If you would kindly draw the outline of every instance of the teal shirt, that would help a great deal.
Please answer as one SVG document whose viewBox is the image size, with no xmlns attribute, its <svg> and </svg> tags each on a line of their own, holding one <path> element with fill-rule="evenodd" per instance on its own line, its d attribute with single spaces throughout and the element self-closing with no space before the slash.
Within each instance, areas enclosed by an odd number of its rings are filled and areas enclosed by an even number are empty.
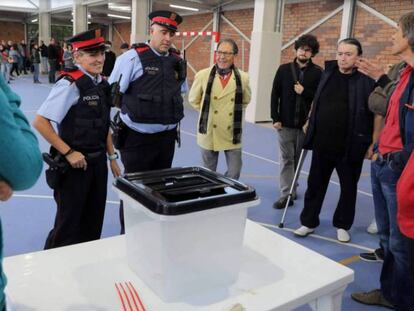
<svg viewBox="0 0 414 311">
<path fill-rule="evenodd" d="M 36 136 L 32 131 L 29 123 L 23 113 L 19 108 L 20 104 L 20 97 L 11 90 L 0 75 L 0 175 L 0 180 L 6 181 L 14 191 L 28 189 L 36 182 L 42 170 L 42 160 Z M 2 310 L 5 302 L 4 289 L 6 285 L 6 280 L 1 263 L 3 256 L 3 246 L 1 224 L 0 222 L 0 310 Z"/>
</svg>

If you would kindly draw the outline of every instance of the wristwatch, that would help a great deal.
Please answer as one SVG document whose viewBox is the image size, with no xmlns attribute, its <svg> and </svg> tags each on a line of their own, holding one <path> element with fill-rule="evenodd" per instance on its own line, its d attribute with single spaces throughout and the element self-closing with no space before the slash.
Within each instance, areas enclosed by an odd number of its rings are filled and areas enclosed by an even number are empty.
<svg viewBox="0 0 414 311">
<path fill-rule="evenodd" d="M 119 153 L 115 152 L 112 154 L 107 156 L 108 158 L 108 160 L 115 160 L 119 158 L 118 154 Z"/>
</svg>

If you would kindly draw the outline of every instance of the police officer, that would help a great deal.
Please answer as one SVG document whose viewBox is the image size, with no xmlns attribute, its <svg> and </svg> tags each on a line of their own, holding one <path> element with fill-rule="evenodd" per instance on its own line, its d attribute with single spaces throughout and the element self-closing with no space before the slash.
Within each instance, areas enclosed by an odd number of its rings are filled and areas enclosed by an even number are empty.
<svg viewBox="0 0 414 311">
<path fill-rule="evenodd" d="M 116 161 L 117 155 L 114 151 L 111 136 L 109 132 L 110 114 L 109 84 L 101 76 L 105 50 L 104 39 L 100 34 L 100 30 L 91 30 L 78 34 L 67 41 L 72 44 L 74 60 L 77 68 L 63 72 L 47 98 L 38 111 L 33 124 L 40 133 L 52 146 L 52 150 L 62 156 L 70 165 L 59 184 L 54 190 L 54 197 L 57 204 L 57 212 L 54 225 L 46 240 L 45 249 L 74 244 L 99 239 L 101 234 L 107 193 L 107 180 L 108 170 L 106 160 L 108 155 L 112 172 L 115 177 L 121 174 Z M 58 124 L 58 134 L 53 128 L 51 122 Z"/>
<path fill-rule="evenodd" d="M 121 158 L 126 173 L 166 168 L 170 168 L 172 163 L 177 135 L 177 125 L 183 117 L 183 99 L 180 93 L 188 90 L 185 78 L 185 61 L 179 56 L 177 51 L 170 48 L 178 25 L 182 22 L 182 17 L 171 11 L 156 11 L 148 14 L 151 21 L 150 36 L 149 44 L 143 43 L 137 44 L 134 48 L 122 54 L 116 61 L 114 69 L 108 81 L 113 84 L 119 82 L 119 88 L 122 95 L 121 104 L 121 119 L 124 124 L 123 143 L 119 148 L 121 153 Z M 121 223 L 121 233 L 123 233 L 123 214 L 121 205 L 120 213 Z"/>
</svg>

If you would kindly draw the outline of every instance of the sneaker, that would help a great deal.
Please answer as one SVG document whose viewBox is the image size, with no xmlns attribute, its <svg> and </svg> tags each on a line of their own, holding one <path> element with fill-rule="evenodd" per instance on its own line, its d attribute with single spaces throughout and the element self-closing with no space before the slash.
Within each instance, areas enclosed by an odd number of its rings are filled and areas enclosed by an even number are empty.
<svg viewBox="0 0 414 311">
<path fill-rule="evenodd" d="M 367 228 L 368 229 L 366 229 L 368 233 L 372 234 L 376 234 L 378 233 L 378 229 L 377 224 L 375 219 L 373 219 L 371 223 Z"/>
<path fill-rule="evenodd" d="M 383 262 L 384 256 L 383 251 L 380 247 L 373 252 L 362 253 L 361 252 L 359 256 L 361 260 L 369 262 Z"/>
<path fill-rule="evenodd" d="M 288 197 L 283 197 L 281 198 L 273 204 L 273 208 L 276 209 L 283 209 L 285 208 Z M 294 202 L 293 196 L 289 202 L 288 206 L 293 206 Z"/>
<path fill-rule="evenodd" d="M 345 243 L 349 242 L 351 238 L 348 232 L 349 231 L 347 231 L 343 229 L 337 229 L 337 237 L 338 241 Z"/>
<path fill-rule="evenodd" d="M 353 293 L 351 294 L 351 298 L 360 303 L 370 305 L 376 305 L 384 307 L 391 309 L 394 309 L 394 307 L 391 303 L 386 300 L 382 293 L 380 289 L 376 289 L 369 292 L 365 292 Z"/>
<path fill-rule="evenodd" d="M 294 234 L 301 237 L 305 237 L 310 234 L 314 232 L 314 228 L 310 228 L 305 226 L 301 226 L 301 227 L 294 231 Z"/>
</svg>

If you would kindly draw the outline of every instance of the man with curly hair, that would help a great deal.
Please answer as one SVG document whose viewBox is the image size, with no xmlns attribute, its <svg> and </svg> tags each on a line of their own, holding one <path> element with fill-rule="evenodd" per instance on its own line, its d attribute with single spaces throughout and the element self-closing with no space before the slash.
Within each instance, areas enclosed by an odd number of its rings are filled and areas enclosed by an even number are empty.
<svg viewBox="0 0 414 311">
<path fill-rule="evenodd" d="M 307 119 L 311 104 L 322 74 L 322 69 L 317 65 L 312 62 L 312 58 L 319 52 L 319 44 L 316 37 L 309 34 L 300 36 L 295 42 L 295 58 L 292 62 L 281 65 L 278 69 L 274 79 L 271 100 L 271 115 L 273 122 L 273 127 L 277 130 L 279 135 L 280 157 L 280 198 L 272 206 L 277 209 L 282 209 L 286 204 L 291 184 L 293 180 L 304 138 L 304 134 L 302 128 Z M 296 198 L 296 184 L 294 190 L 292 199 Z M 288 204 L 293 206 L 293 200 Z"/>
</svg>

